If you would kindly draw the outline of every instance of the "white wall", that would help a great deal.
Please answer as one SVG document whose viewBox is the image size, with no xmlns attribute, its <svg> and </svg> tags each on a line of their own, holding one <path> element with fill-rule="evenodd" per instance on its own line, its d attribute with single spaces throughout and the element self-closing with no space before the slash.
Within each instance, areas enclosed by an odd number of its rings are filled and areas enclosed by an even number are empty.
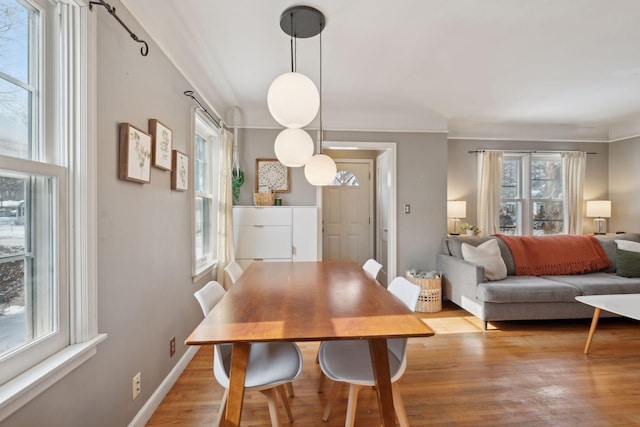
<svg viewBox="0 0 640 427">
<path fill-rule="evenodd" d="M 609 143 L 609 193 L 612 204 L 612 217 L 608 224 L 608 231 L 613 232 L 619 231 L 634 232 L 640 232 L 640 137 Z"/>
</svg>

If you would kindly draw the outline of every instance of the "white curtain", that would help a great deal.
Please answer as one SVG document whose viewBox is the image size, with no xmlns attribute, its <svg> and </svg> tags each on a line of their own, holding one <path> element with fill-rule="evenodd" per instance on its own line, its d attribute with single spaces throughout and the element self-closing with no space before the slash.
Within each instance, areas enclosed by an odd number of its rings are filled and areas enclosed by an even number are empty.
<svg viewBox="0 0 640 427">
<path fill-rule="evenodd" d="M 569 234 L 582 234 L 583 204 L 583 194 L 585 177 L 586 161 L 586 152 L 562 152 L 563 172 L 564 210 L 564 231 Z"/>
<path fill-rule="evenodd" d="M 499 233 L 499 212 L 502 178 L 503 151 L 483 151 L 478 154 L 478 169 L 477 216 L 478 226 L 484 236 Z"/>
<path fill-rule="evenodd" d="M 227 289 L 231 284 L 229 280 L 226 280 L 224 269 L 230 262 L 234 261 L 234 241 L 233 236 L 232 209 L 233 205 L 232 194 L 232 167 L 233 145 L 233 134 L 229 131 L 223 128 L 220 135 L 219 170 L 218 216 L 217 256 L 218 260 L 217 273 L 217 281 L 222 284 Z"/>
</svg>

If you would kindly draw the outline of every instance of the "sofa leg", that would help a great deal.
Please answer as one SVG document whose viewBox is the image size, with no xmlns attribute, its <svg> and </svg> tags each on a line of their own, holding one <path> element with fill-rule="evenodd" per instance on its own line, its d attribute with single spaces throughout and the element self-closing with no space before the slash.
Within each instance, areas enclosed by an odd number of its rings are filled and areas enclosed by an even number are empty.
<svg viewBox="0 0 640 427">
<path fill-rule="evenodd" d="M 485 319 L 484 324 L 483 330 L 486 331 L 488 330 L 488 320 L 487 322 Z"/>
</svg>

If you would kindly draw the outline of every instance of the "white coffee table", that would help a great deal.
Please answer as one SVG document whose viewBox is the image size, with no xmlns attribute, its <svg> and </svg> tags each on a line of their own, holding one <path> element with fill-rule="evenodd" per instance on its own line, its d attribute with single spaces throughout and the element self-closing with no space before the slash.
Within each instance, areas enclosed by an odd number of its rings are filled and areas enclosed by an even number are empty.
<svg viewBox="0 0 640 427">
<path fill-rule="evenodd" d="M 589 348 L 597 325 L 601 309 L 622 316 L 631 318 L 636 320 L 640 320 L 640 294 L 616 294 L 614 295 L 599 295 L 579 296 L 575 297 L 577 301 L 595 307 L 594 313 L 586 345 L 584 350 L 584 354 L 588 354 Z"/>
</svg>

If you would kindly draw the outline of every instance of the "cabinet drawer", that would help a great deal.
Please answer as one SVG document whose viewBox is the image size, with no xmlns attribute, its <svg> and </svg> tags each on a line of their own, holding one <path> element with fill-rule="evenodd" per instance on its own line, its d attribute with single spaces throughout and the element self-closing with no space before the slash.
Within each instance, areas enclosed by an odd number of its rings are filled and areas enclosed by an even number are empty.
<svg viewBox="0 0 640 427">
<path fill-rule="evenodd" d="M 236 258 L 260 258 L 264 259 L 273 258 L 286 258 L 290 259 L 292 255 L 291 230 L 291 226 L 259 226 L 245 225 L 243 226 L 234 226 L 234 238 Z"/>
<path fill-rule="evenodd" d="M 234 226 L 266 225 L 285 225 L 290 226 L 292 222 L 292 213 L 290 207 L 234 207 L 233 212 L 233 216 Z"/>
</svg>

